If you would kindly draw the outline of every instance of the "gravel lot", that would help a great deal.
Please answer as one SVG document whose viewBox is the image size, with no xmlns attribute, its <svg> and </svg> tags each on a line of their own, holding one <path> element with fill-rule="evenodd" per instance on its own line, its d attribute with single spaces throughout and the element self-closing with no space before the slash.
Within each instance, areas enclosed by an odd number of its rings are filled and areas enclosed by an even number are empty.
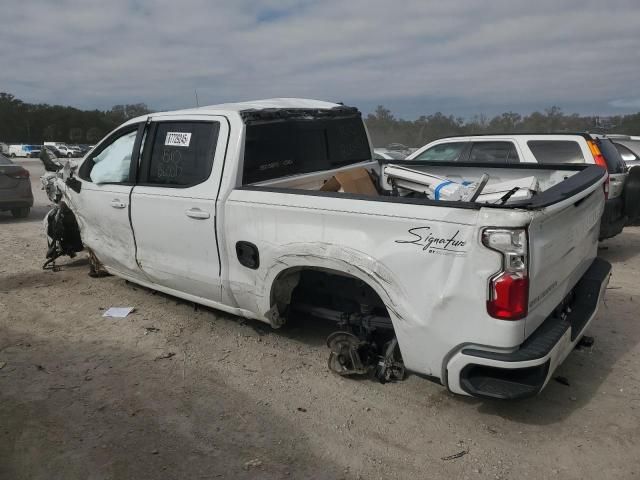
<svg viewBox="0 0 640 480">
<path fill-rule="evenodd" d="M 574 351 L 556 373 L 569 379 L 569 387 L 553 380 L 537 398 L 512 403 L 486 401 L 454 396 L 440 386 L 412 375 L 402 383 L 383 385 L 367 380 L 346 380 L 328 372 L 325 339 L 331 329 L 328 325 L 295 322 L 276 332 L 266 326 L 202 308 L 135 286 L 115 277 L 90 279 L 85 254 L 64 262 L 62 272 L 41 271 L 46 243 L 40 226 L 48 204 L 37 180 L 42 171 L 36 161 L 25 161 L 32 174 L 36 204 L 29 219 L 17 222 L 7 212 L 0 215 L 0 479 L 52 479 L 359 478 L 367 479 L 412 478 L 566 478 L 636 478 L 640 476 L 640 327 L 638 320 L 640 297 L 640 228 L 632 228 L 602 245 L 601 255 L 613 263 L 614 273 L 605 304 L 589 333 L 597 338 L 594 347 Z M 103 319 L 103 310 L 112 306 L 135 306 L 135 312 L 125 319 Z M 445 459 L 460 452 L 467 452 L 458 458 Z"/>
</svg>

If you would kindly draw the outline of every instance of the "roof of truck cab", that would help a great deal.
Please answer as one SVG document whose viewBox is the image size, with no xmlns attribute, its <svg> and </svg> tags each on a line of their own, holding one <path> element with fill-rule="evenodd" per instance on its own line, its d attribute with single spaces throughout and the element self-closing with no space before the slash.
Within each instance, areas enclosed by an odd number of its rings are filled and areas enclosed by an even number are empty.
<svg viewBox="0 0 640 480">
<path fill-rule="evenodd" d="M 174 111 L 158 112 L 151 115 L 166 114 L 217 114 L 233 112 L 235 113 L 250 110 L 281 109 L 330 109 L 341 106 L 340 104 L 310 99 L 296 98 L 273 98 L 269 99 L 212 105 Z"/>
</svg>

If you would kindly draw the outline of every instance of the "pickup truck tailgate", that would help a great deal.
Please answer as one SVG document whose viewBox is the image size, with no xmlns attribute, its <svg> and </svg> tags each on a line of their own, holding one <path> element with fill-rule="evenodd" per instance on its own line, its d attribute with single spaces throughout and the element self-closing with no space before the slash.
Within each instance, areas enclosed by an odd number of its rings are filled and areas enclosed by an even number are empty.
<svg viewBox="0 0 640 480">
<path fill-rule="evenodd" d="M 597 255 L 599 228 L 605 200 L 601 181 L 558 203 L 548 206 L 537 213 L 529 227 L 529 278 L 530 282 L 528 314 L 525 325 L 525 337 L 529 336 L 553 311 L 570 292 L 592 263 Z"/>
</svg>

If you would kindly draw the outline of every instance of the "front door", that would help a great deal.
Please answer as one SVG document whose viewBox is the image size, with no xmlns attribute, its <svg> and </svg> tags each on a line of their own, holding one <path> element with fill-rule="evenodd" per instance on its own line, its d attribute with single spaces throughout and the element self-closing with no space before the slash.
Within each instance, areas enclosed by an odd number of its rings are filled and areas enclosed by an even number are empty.
<svg viewBox="0 0 640 480">
<path fill-rule="evenodd" d="M 137 124 L 124 127 L 103 141 L 81 165 L 78 174 L 81 181 L 81 187 L 78 193 L 70 191 L 68 201 L 74 205 L 83 243 L 93 251 L 97 257 L 110 271 L 136 277 L 142 275 L 135 259 L 135 245 L 129 217 L 130 195 L 133 185 L 140 141 L 143 134 L 144 125 Z"/>
<path fill-rule="evenodd" d="M 144 273 L 155 283 L 180 292 L 213 301 L 219 301 L 221 297 L 220 264 L 216 234 L 216 197 L 219 186 L 219 167 L 223 160 L 227 134 L 227 122 L 192 120 L 172 120 L 155 120 L 151 123 L 142 158 L 139 180 L 133 191 L 131 217 L 137 245 L 137 260 Z"/>
</svg>

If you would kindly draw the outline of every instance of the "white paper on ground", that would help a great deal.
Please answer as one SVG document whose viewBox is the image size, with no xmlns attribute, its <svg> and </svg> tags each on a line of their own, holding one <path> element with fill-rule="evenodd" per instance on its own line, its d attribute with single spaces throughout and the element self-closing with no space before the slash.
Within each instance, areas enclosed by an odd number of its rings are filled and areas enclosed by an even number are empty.
<svg viewBox="0 0 640 480">
<path fill-rule="evenodd" d="M 134 307 L 112 307 L 105 311 L 102 317 L 125 318 L 130 313 L 134 310 Z"/>
</svg>

